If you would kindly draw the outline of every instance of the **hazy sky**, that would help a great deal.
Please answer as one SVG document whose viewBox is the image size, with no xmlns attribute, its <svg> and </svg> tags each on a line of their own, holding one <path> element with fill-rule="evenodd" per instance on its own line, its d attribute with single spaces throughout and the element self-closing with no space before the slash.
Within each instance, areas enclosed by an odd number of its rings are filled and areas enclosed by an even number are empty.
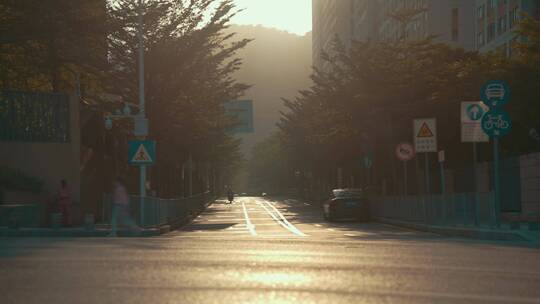
<svg viewBox="0 0 540 304">
<path fill-rule="evenodd" d="M 311 15 L 311 4 L 312 0 L 235 0 L 238 8 L 244 8 L 245 10 L 239 14 L 233 19 L 233 23 L 240 24 L 251 24 L 255 25 L 260 24 L 264 26 L 277 28 L 298 34 L 303 35 L 307 32 L 311 31 L 312 24 Z"/>
</svg>

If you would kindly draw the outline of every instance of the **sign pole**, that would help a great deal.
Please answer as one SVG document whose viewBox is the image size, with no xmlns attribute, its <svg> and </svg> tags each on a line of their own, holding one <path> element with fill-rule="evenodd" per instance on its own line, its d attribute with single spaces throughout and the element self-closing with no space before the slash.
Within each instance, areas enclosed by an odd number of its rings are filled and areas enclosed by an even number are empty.
<svg viewBox="0 0 540 304">
<path fill-rule="evenodd" d="M 445 175 L 444 162 L 440 162 L 440 166 L 441 182 L 441 193 L 444 195 L 446 192 Z"/>
<path fill-rule="evenodd" d="M 143 5 L 142 0 L 139 0 L 138 32 L 139 48 L 139 114 L 141 118 L 145 118 L 145 95 L 144 72 L 144 48 L 143 25 Z M 140 169 L 140 225 L 142 226 L 144 222 L 144 205 L 146 194 L 146 166 L 141 166 Z"/>
<path fill-rule="evenodd" d="M 477 146 L 476 142 L 473 142 L 473 174 L 474 182 L 473 180 L 474 194 L 474 198 L 475 196 L 473 208 L 475 225 L 477 226 L 478 224 L 478 216 L 477 207 L 479 203 L 478 179 L 477 164 L 478 163 Z"/>
<path fill-rule="evenodd" d="M 494 154 L 494 200 L 493 209 L 494 215 L 495 225 L 498 229 L 500 226 L 499 218 L 500 204 L 500 189 L 499 162 L 499 140 L 496 136 L 493 140 Z"/>
<path fill-rule="evenodd" d="M 425 153 L 425 172 L 426 190 L 426 194 L 429 195 L 431 194 L 430 175 L 429 160 L 429 153 Z"/>
<path fill-rule="evenodd" d="M 403 161 L 404 171 L 404 196 L 406 197 L 408 194 L 408 176 L 407 165 L 407 161 Z"/>
</svg>

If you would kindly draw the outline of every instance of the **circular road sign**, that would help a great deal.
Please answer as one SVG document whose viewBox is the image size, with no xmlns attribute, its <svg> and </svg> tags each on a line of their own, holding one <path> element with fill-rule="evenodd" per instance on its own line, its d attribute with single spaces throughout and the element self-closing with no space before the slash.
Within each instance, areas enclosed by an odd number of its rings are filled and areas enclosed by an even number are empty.
<svg viewBox="0 0 540 304">
<path fill-rule="evenodd" d="M 502 110 L 493 109 L 486 113 L 482 119 L 482 128 L 486 134 L 492 138 L 496 138 L 501 137 L 507 135 L 510 131 L 512 127 L 512 122 L 510 118 L 508 113 Z"/>
<path fill-rule="evenodd" d="M 509 102 L 510 94 L 510 90 L 509 86 L 506 82 L 502 81 L 489 81 L 482 87 L 481 92 L 481 98 L 484 104 L 491 108 L 497 108 L 503 106 Z"/>
<path fill-rule="evenodd" d="M 409 143 L 400 143 L 396 148 L 396 155 L 399 160 L 404 161 L 408 161 L 412 160 L 415 156 L 416 152 L 413 145 Z"/>
</svg>

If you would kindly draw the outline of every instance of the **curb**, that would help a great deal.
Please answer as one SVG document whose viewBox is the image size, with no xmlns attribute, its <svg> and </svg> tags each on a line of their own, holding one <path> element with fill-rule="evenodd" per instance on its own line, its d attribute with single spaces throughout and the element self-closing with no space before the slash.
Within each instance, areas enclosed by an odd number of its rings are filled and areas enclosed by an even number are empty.
<svg viewBox="0 0 540 304">
<path fill-rule="evenodd" d="M 40 229 L 26 229 L 24 228 L 18 229 L 0 228 L 0 237 L 31 237 L 54 238 L 64 238 L 73 237 L 77 238 L 100 237 L 107 237 L 110 233 L 109 229 L 86 230 L 84 229 L 71 229 L 67 230 L 61 229 L 50 229 L 46 228 Z M 129 231 L 123 230 L 118 231 L 118 235 L 121 237 L 151 237 L 160 235 L 161 229 L 152 228 L 152 229 L 143 229 L 140 234 L 135 234 Z"/>
<path fill-rule="evenodd" d="M 391 225 L 420 231 L 429 232 L 441 235 L 483 240 L 502 241 L 539 242 L 535 238 L 529 237 L 518 232 L 506 231 L 500 231 L 484 229 L 474 229 L 463 227 L 451 227 L 435 226 L 423 224 L 400 221 L 385 218 L 375 217 L 374 219 L 379 222 Z"/>
<path fill-rule="evenodd" d="M 12 229 L 5 227 L 0 227 L 0 238 L 14 237 L 47 238 L 72 238 L 107 237 L 110 233 L 110 229 L 93 229 L 89 230 L 84 228 L 61 228 L 57 229 L 49 228 L 26 228 Z M 192 222 L 196 217 L 215 201 L 215 199 L 211 199 L 200 207 L 193 210 L 190 210 L 186 216 L 171 223 L 154 228 L 144 228 L 139 235 L 126 230 L 118 230 L 118 237 L 153 237 L 162 235 L 170 232 Z"/>
</svg>

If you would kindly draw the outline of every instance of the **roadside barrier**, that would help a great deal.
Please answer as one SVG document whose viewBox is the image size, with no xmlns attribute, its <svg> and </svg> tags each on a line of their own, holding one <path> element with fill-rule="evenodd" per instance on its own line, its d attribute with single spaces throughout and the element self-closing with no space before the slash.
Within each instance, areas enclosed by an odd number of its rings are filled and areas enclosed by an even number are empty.
<svg viewBox="0 0 540 304">
<path fill-rule="evenodd" d="M 370 209 L 373 217 L 378 218 L 384 218 L 419 223 L 435 225 L 448 225 L 453 226 L 460 225 L 483 226 L 493 226 L 495 222 L 493 203 L 493 192 L 487 193 L 468 193 L 410 196 L 394 196 L 377 198 L 371 201 Z"/>
<path fill-rule="evenodd" d="M 143 203 L 144 217 L 141 224 L 140 207 L 140 196 L 130 195 L 130 214 L 140 227 L 156 227 L 164 225 L 174 225 L 185 220 L 190 216 L 198 213 L 206 208 L 213 198 L 212 193 L 204 193 L 187 198 L 165 199 L 150 197 L 145 197 Z M 112 198 L 111 194 L 105 194 L 103 199 L 102 208 L 102 219 L 104 223 L 110 223 L 112 208 Z"/>
</svg>

